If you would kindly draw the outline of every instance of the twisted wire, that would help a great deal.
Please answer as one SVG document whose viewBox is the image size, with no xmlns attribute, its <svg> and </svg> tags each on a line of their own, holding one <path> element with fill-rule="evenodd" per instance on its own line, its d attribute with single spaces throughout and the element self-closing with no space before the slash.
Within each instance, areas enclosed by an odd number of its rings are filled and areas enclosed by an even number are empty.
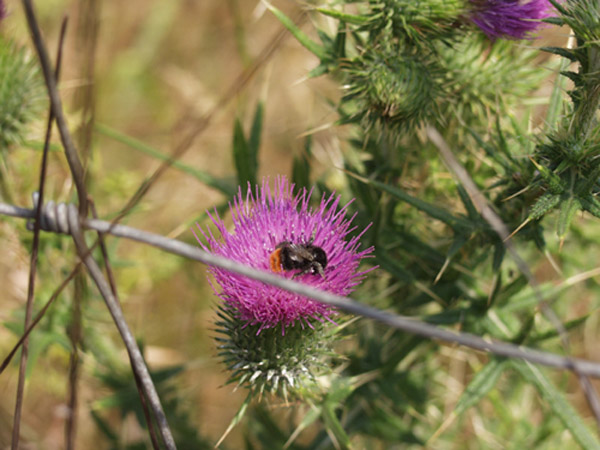
<svg viewBox="0 0 600 450">
<path fill-rule="evenodd" d="M 69 205 L 63 202 L 59 203 L 50 200 L 43 205 L 42 206 L 40 222 L 40 228 L 45 231 L 58 233 L 61 234 L 71 234 L 68 216 L 68 208 L 75 205 Z M 32 195 L 33 211 L 36 211 L 39 201 L 39 193 L 35 191 Z M 26 226 L 28 230 L 33 231 L 33 221 L 28 219 Z"/>
</svg>

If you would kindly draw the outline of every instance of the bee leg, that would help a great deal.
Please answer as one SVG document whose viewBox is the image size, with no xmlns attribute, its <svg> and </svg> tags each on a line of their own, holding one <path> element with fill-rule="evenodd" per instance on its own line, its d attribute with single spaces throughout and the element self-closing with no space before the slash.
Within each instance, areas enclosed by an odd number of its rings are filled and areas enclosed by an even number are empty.
<svg viewBox="0 0 600 450">
<path fill-rule="evenodd" d="M 308 268 L 303 270 L 303 271 L 297 273 L 292 276 L 292 279 L 296 279 L 298 277 L 302 277 L 300 276 L 304 275 L 308 273 L 311 273 L 312 269 L 313 268 L 309 267 Z"/>
<path fill-rule="evenodd" d="M 315 261 L 313 268 L 314 271 L 315 269 L 317 273 L 324 279 L 325 279 L 324 271 L 323 267 L 320 263 L 316 262 Z"/>
</svg>

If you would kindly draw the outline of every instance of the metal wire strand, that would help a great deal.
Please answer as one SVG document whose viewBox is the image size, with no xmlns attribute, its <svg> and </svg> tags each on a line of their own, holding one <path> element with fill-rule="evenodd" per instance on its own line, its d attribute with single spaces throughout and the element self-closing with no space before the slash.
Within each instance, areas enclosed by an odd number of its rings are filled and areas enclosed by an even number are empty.
<svg viewBox="0 0 600 450">
<path fill-rule="evenodd" d="M 572 371 L 576 369 L 578 373 L 600 378 L 600 363 L 587 360 L 567 357 L 552 353 L 515 345 L 507 342 L 487 340 L 472 334 L 452 331 L 408 317 L 377 309 L 363 304 L 352 299 L 332 294 L 292 280 L 286 279 L 269 272 L 262 271 L 204 251 L 196 246 L 124 225 L 114 225 L 109 222 L 95 219 L 83 219 L 82 223 L 83 227 L 148 244 L 171 253 L 225 269 L 304 296 L 351 313 L 376 320 L 389 326 L 410 333 L 451 343 L 457 343 L 475 349 L 506 357 L 517 358 L 554 368 Z M 0 203 L 0 214 L 26 218 L 33 218 L 34 211 Z M 41 210 L 46 213 L 48 207 Z"/>
</svg>

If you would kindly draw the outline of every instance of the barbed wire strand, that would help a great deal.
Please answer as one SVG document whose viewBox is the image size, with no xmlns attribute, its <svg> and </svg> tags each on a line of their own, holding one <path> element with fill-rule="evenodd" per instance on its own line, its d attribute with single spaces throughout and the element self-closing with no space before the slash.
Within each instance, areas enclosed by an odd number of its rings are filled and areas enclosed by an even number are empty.
<svg viewBox="0 0 600 450">
<path fill-rule="evenodd" d="M 432 126 L 426 126 L 426 133 L 431 142 L 436 146 L 445 164 L 464 187 L 481 215 L 502 240 L 503 244 L 515 262 L 521 273 L 525 276 L 532 288 L 541 310 L 558 332 L 565 352 L 570 353 L 570 347 L 567 332 L 562 323 L 550 306 L 543 298 L 539 288 L 539 283 L 527 264 L 520 256 L 512 241 L 508 229 L 500 217 L 493 209 L 484 195 L 478 188 L 469 174 L 456 158 L 450 147 L 436 128 Z M 576 364 L 573 368 L 583 392 L 596 420 L 597 427 L 600 431 L 600 400 L 596 391 L 589 378 L 579 371 Z"/>
<path fill-rule="evenodd" d="M 350 313 L 375 320 L 397 329 L 413 334 L 450 343 L 458 344 L 474 349 L 505 357 L 522 359 L 538 364 L 558 369 L 574 371 L 576 367 L 580 373 L 596 378 L 600 378 L 600 363 L 576 358 L 571 358 L 497 340 L 487 340 L 469 333 L 451 331 L 419 320 L 370 307 L 350 298 L 338 296 L 279 276 L 273 273 L 256 269 L 208 252 L 187 243 L 124 225 L 114 225 L 107 221 L 92 219 L 87 219 L 82 222 L 83 227 L 150 245 L 173 254 L 214 266 L 293 292 Z M 0 203 L 0 215 L 27 218 L 33 217 L 33 210 Z M 58 226 L 58 218 L 52 223 Z"/>
<path fill-rule="evenodd" d="M 24 324 L 24 329 L 30 328 L 33 310 L 33 301 L 35 290 L 35 281 L 37 270 L 37 266 L 39 246 L 39 238 L 41 227 L 41 219 L 47 169 L 48 154 L 54 119 L 52 107 L 49 107 L 40 171 L 38 187 L 39 202 L 35 210 L 35 215 L 33 225 L 33 236 L 32 249 L 30 257 L 30 262 Z M 13 423 L 11 447 L 14 450 L 18 449 L 20 438 L 20 429 L 25 381 L 25 377 L 27 365 L 29 349 L 29 342 L 27 338 L 23 340 L 19 368 Z M 54 73 L 55 79 L 59 78 L 62 59 L 63 49 L 68 19 L 65 17 L 62 22 L 60 30 L 57 50 L 56 63 Z"/>
</svg>

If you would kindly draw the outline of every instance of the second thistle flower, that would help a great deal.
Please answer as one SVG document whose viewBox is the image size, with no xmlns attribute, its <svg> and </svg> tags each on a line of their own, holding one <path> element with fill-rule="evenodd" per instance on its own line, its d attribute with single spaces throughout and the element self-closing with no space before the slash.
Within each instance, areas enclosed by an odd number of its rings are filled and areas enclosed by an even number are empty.
<svg viewBox="0 0 600 450">
<path fill-rule="evenodd" d="M 540 20 L 550 16 L 552 8 L 551 3 L 547 0 L 470 0 L 473 7 L 471 19 L 492 41 L 498 38 L 517 39 L 524 39 L 530 37 L 530 34 L 538 30 L 543 24 Z"/>
</svg>

